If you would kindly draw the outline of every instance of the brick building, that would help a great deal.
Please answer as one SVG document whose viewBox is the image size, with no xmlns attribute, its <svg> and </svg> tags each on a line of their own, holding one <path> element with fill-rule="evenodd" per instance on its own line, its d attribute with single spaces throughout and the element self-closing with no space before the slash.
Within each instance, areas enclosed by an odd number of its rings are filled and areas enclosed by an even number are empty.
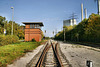
<svg viewBox="0 0 100 67">
<path fill-rule="evenodd" d="M 30 40 L 34 39 L 39 42 L 40 41 L 41 41 L 42 36 L 41 35 L 42 31 L 41 30 L 42 25 L 43 27 L 43 23 L 41 22 L 23 22 L 21 23 L 25 24 L 25 41 L 32 41 Z"/>
</svg>

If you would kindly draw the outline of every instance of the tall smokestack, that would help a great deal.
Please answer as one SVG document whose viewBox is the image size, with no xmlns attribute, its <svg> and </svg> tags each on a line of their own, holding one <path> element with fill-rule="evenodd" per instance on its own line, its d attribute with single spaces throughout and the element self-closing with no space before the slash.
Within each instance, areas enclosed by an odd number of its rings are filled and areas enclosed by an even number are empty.
<svg viewBox="0 0 100 67">
<path fill-rule="evenodd" d="M 85 20 L 87 17 L 87 9 L 85 7 Z"/>
<path fill-rule="evenodd" d="M 98 0 L 98 13 L 100 16 L 100 0 Z"/>
<path fill-rule="evenodd" d="M 83 2 L 81 5 L 81 20 L 83 20 Z"/>
</svg>

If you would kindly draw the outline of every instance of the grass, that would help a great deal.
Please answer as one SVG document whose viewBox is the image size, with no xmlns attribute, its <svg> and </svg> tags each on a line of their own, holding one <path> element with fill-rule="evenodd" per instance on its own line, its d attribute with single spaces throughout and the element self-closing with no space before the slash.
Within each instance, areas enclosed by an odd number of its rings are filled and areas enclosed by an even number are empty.
<svg viewBox="0 0 100 67">
<path fill-rule="evenodd" d="M 11 44 L 3 46 L 0 47 L 0 67 L 5 67 L 8 65 L 6 64 L 11 64 L 13 61 L 22 56 L 26 54 L 25 53 L 34 49 L 38 46 L 39 46 L 41 42 L 40 43 L 38 42 L 20 42 L 22 43 Z"/>
</svg>

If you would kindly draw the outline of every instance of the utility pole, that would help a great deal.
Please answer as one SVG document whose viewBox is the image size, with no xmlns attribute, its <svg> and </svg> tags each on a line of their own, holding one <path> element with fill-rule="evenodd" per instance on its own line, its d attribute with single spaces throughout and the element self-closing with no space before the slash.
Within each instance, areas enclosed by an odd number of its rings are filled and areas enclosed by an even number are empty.
<svg viewBox="0 0 100 67">
<path fill-rule="evenodd" d="M 81 22 L 83 19 L 83 2 L 81 5 Z"/>
<path fill-rule="evenodd" d="M 13 21 L 14 11 L 14 7 L 11 7 L 12 11 L 12 30 L 11 35 L 13 35 Z"/>
<path fill-rule="evenodd" d="M 53 32 L 53 37 L 54 35 L 54 30 Z"/>
<path fill-rule="evenodd" d="M 55 34 L 57 34 L 57 29 L 55 29 Z"/>
<path fill-rule="evenodd" d="M 45 38 L 46 36 L 46 29 L 45 31 Z"/>
<path fill-rule="evenodd" d="M 65 38 L 65 28 L 63 28 L 64 32 L 64 43 L 66 41 Z"/>
</svg>

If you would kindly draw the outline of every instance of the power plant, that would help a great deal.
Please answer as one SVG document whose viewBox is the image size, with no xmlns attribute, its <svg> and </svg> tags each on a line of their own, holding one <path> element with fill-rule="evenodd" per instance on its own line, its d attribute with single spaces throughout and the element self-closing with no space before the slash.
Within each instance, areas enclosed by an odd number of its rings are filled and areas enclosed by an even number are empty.
<svg viewBox="0 0 100 67">
<path fill-rule="evenodd" d="M 85 7 L 85 20 L 87 17 L 87 9 Z"/>
</svg>

